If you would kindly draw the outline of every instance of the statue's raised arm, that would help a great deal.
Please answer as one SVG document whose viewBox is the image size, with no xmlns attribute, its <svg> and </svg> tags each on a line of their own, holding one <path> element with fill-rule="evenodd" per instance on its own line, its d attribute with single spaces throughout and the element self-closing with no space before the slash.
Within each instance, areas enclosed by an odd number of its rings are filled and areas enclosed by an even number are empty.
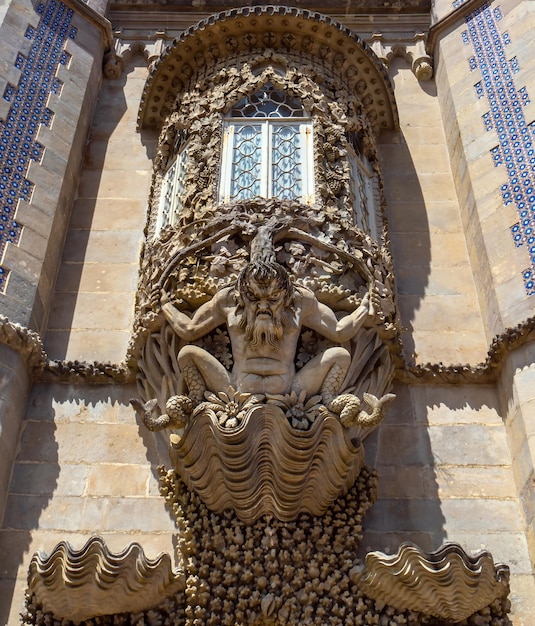
<svg viewBox="0 0 535 626">
<path fill-rule="evenodd" d="M 200 306 L 191 318 L 171 303 L 167 293 L 163 290 L 160 302 L 162 310 L 173 331 L 183 339 L 193 342 L 227 321 L 224 312 L 225 303 L 228 297 L 229 289 L 227 288 L 219 292 L 209 301 Z"/>
<path fill-rule="evenodd" d="M 368 317 L 372 315 L 372 308 L 370 294 L 366 293 L 358 307 L 348 315 L 338 320 L 333 311 L 328 307 L 317 300 L 313 293 L 306 290 L 300 290 L 302 298 L 302 321 L 303 325 L 317 332 L 331 341 L 338 343 L 343 343 L 353 338 L 364 323 Z"/>
</svg>

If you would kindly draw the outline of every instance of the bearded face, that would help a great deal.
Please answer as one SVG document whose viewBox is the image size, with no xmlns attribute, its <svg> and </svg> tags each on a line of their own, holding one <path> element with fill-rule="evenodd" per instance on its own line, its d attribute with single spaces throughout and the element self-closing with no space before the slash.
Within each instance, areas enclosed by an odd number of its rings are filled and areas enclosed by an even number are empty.
<svg viewBox="0 0 535 626">
<path fill-rule="evenodd" d="M 245 339 L 250 342 L 251 347 L 267 344 L 275 348 L 283 336 L 283 330 L 286 305 L 287 307 L 288 294 L 281 288 L 276 279 L 260 282 L 251 278 L 242 284 L 240 294 L 243 307 L 239 307 L 242 311 L 240 326 L 245 332 Z"/>
</svg>

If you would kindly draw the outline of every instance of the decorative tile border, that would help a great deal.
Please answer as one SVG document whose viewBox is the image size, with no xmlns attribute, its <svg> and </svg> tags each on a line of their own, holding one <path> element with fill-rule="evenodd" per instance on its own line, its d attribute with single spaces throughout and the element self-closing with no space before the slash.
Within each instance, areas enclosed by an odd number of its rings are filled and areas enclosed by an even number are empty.
<svg viewBox="0 0 535 626">
<path fill-rule="evenodd" d="M 62 83 L 55 75 L 59 65 L 68 65 L 71 56 L 64 50 L 65 41 L 76 36 L 76 28 L 71 25 L 73 10 L 57 0 L 50 0 L 36 5 L 36 10 L 40 17 L 37 27 L 28 26 L 24 37 L 32 42 L 28 56 L 18 53 L 15 64 L 21 73 L 18 85 L 7 84 L 2 96 L 11 105 L 5 120 L 0 120 L 0 261 L 7 243 L 18 244 L 23 226 L 14 218 L 19 200 L 30 201 L 34 184 L 26 178 L 31 160 L 40 161 L 44 148 L 36 139 L 40 124 L 50 127 L 54 114 L 47 106 L 48 95 L 61 93 Z M 5 291 L 9 271 L 0 265 L 0 292 Z"/>
<path fill-rule="evenodd" d="M 510 42 L 509 33 L 499 31 L 498 24 L 503 17 L 500 7 L 492 8 L 489 1 L 466 17 L 467 30 L 462 33 L 462 40 L 467 45 L 472 44 L 474 54 L 468 61 L 470 71 L 479 70 L 483 79 L 474 85 L 476 98 L 487 98 L 490 108 L 482 117 L 485 131 L 495 130 L 500 143 L 490 151 L 495 166 L 505 166 L 508 180 L 501 188 L 504 205 L 514 203 L 517 209 L 519 221 L 510 229 L 516 246 L 527 246 L 531 265 L 522 272 L 527 295 L 535 295 L 535 154 L 533 130 L 526 120 L 523 109 L 531 101 L 526 87 L 517 88 L 513 79 L 522 70 L 516 57 L 507 58 L 506 49 Z M 463 2 L 459 2 L 453 6 L 459 6 Z"/>
</svg>

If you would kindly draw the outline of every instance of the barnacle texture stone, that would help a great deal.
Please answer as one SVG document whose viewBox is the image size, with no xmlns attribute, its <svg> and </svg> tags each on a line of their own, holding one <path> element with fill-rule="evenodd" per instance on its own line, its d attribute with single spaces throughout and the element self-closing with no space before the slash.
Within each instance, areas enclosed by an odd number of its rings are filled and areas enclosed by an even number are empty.
<svg viewBox="0 0 535 626">
<path fill-rule="evenodd" d="M 283 521 L 294 520 L 301 511 L 322 516 L 340 493 L 345 493 L 354 482 L 363 464 L 363 448 L 359 441 L 356 446 L 336 416 L 327 413 L 318 417 L 308 431 L 293 429 L 280 407 L 269 405 L 256 405 L 248 410 L 237 428 L 230 430 L 222 428 L 215 412 L 208 408 L 197 415 L 179 440 L 171 446 L 171 458 L 174 468 L 188 486 L 198 493 L 210 510 L 220 513 L 229 508 L 234 509 L 241 520 L 248 523 L 255 522 L 261 515 L 270 514 Z"/>
<path fill-rule="evenodd" d="M 155 626 L 304 626 L 452 626 L 452 622 L 409 610 L 402 611 L 366 595 L 358 584 L 362 565 L 357 556 L 357 550 L 362 537 L 362 519 L 376 497 L 376 476 L 364 467 L 355 484 L 343 497 L 338 498 L 324 517 L 315 517 L 303 512 L 292 522 L 283 522 L 265 515 L 247 526 L 231 511 L 218 514 L 209 511 L 197 494 L 187 489 L 174 471 L 160 468 L 160 489 L 175 517 L 177 525 L 177 549 L 186 573 L 186 588 L 151 610 L 99 617 L 82 623 L 86 626 L 144 625 Z M 461 626 L 509 626 L 507 601 L 502 597 L 463 622 Z M 55 622 L 30 597 L 23 624 L 71 626 L 71 621 Z"/>
</svg>

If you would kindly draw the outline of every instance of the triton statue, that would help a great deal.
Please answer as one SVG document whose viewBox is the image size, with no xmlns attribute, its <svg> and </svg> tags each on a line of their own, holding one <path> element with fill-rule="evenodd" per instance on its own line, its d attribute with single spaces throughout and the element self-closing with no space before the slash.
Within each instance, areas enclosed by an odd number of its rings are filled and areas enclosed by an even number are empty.
<svg viewBox="0 0 535 626">
<path fill-rule="evenodd" d="M 166 290 L 162 288 L 160 301 L 163 314 L 176 335 L 189 342 L 202 338 L 221 325 L 226 325 L 230 337 L 233 362 L 232 371 L 227 370 L 217 358 L 199 346 L 187 345 L 181 348 L 177 358 L 184 385 L 183 394 L 168 398 L 165 414 L 155 418 L 152 414 L 153 403 L 135 404 L 142 412 L 145 425 L 152 430 L 185 426 L 193 410 L 206 400 L 209 393 L 215 394 L 231 390 L 238 394 L 255 394 L 257 400 L 281 398 L 290 394 L 296 399 L 319 398 L 326 409 L 339 415 L 344 426 L 359 424 L 373 426 L 382 419 L 384 406 L 394 398 L 390 393 L 379 399 L 368 393 L 363 397 L 372 410 L 371 414 L 360 410 L 361 400 L 350 393 L 339 395 L 351 362 L 351 353 L 342 346 L 329 347 L 318 353 L 297 372 L 294 364 L 299 337 L 303 326 L 336 343 L 344 343 L 352 339 L 366 321 L 373 324 L 374 308 L 370 292 L 366 293 L 356 309 L 340 319 L 308 289 L 293 284 L 286 269 L 276 261 L 272 240 L 273 225 L 260 226 L 251 245 L 251 260 L 240 273 L 235 284 L 224 288 L 197 309 L 191 318 L 172 304 Z"/>
</svg>

